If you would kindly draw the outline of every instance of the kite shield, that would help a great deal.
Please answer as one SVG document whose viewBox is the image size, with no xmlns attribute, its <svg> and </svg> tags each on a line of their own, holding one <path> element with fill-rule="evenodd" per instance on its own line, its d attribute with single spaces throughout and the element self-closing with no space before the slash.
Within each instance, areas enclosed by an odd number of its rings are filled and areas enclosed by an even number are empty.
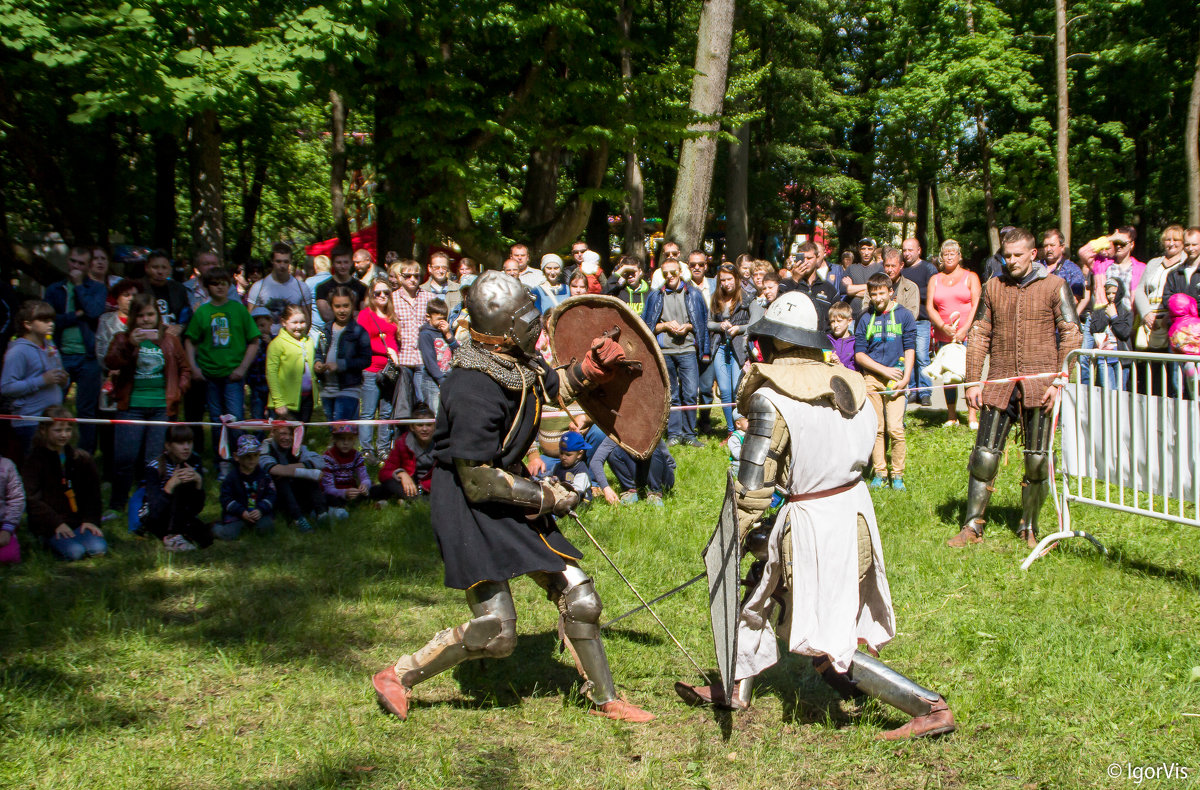
<svg viewBox="0 0 1200 790">
<path fill-rule="evenodd" d="M 619 446 L 638 459 L 644 460 L 650 457 L 666 429 L 670 405 L 670 386 L 665 362 L 656 339 L 638 315 L 616 297 L 589 294 L 572 297 L 564 301 L 548 315 L 546 329 L 556 366 L 570 365 L 583 359 L 595 338 L 605 336 L 615 339 L 624 349 L 626 361 L 609 381 L 577 395 L 577 403 L 604 433 L 612 437 Z"/>
<path fill-rule="evenodd" d="M 718 523 L 703 554 L 708 577 L 711 621 L 717 661 L 725 700 L 733 700 L 737 654 L 737 628 L 740 609 L 740 549 L 733 472 L 727 472 L 727 488 Z"/>
</svg>

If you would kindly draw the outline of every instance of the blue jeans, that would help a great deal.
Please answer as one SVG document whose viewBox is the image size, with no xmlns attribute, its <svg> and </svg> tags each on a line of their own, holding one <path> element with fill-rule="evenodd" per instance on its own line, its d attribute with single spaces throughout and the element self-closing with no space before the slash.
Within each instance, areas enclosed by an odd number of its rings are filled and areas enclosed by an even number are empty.
<svg viewBox="0 0 1200 790">
<path fill-rule="evenodd" d="M 413 384 L 416 400 L 425 403 L 432 411 L 435 419 L 439 411 L 440 403 L 440 386 L 437 381 L 427 374 L 422 366 L 414 372 Z"/>
<path fill-rule="evenodd" d="M 363 419 L 373 419 L 378 408 L 379 419 L 391 419 L 392 406 L 390 401 L 382 398 L 377 383 L 378 373 L 364 371 L 363 376 L 361 407 L 361 415 Z M 359 443 L 363 452 L 370 451 L 381 457 L 386 457 L 389 452 L 392 439 L 392 426 L 386 425 L 376 426 L 364 425 L 359 427 Z"/>
<path fill-rule="evenodd" d="M 239 516 L 224 515 L 221 520 L 213 524 L 212 534 L 215 539 L 229 541 L 236 540 L 240 535 L 242 530 L 250 524 Z M 265 513 L 253 526 L 256 534 L 263 535 L 271 535 L 274 531 L 274 522 L 272 516 Z"/>
<path fill-rule="evenodd" d="M 916 374 L 916 385 L 921 389 L 911 395 L 910 400 L 916 400 L 920 397 L 930 395 L 931 380 L 923 371 L 930 365 L 931 323 L 927 320 L 916 320 L 916 341 L 915 352 Z"/>
<path fill-rule="evenodd" d="M 731 343 L 726 342 L 721 344 L 715 349 L 710 367 L 713 371 L 713 375 L 719 394 L 722 403 L 732 403 L 734 396 L 736 384 L 741 372 L 740 367 L 734 354 Z M 726 424 L 726 432 L 731 433 L 734 429 L 734 409 L 731 405 L 723 407 Z"/>
<path fill-rule="evenodd" d="M 227 378 L 206 375 L 207 389 L 207 409 L 212 422 L 219 422 L 222 415 L 229 414 L 237 420 L 242 420 L 244 416 L 245 390 L 244 381 L 232 382 Z M 217 427 L 211 428 L 214 454 L 219 446 L 221 428 Z M 229 439 L 232 450 L 241 432 L 230 430 Z"/>
<path fill-rule="evenodd" d="M 675 461 L 668 451 L 664 443 L 660 441 L 649 460 L 644 462 L 637 461 L 622 449 L 617 448 L 608 456 L 607 463 L 624 490 L 636 490 L 642 486 L 652 492 L 662 493 L 672 489 L 675 482 Z"/>
<path fill-rule="evenodd" d="M 82 418 L 94 418 L 97 414 L 102 376 L 100 366 L 93 355 L 84 355 L 73 354 L 62 356 L 62 363 L 71 380 L 76 386 L 76 416 Z M 79 424 L 79 448 L 91 454 L 95 452 L 96 442 L 96 424 Z"/>
<path fill-rule="evenodd" d="M 73 537 L 67 538 L 51 537 L 44 543 L 58 556 L 69 561 L 75 561 L 81 559 L 86 555 L 95 556 L 105 554 L 107 550 L 107 543 L 104 537 L 76 528 L 73 532 Z"/>
<path fill-rule="evenodd" d="M 110 499 L 110 507 L 115 510 L 123 510 L 128 502 L 129 488 L 140 477 L 139 473 L 145 464 L 157 458 L 163 451 L 166 426 L 134 424 L 115 426 L 113 483 Z M 138 407 L 117 412 L 116 419 L 123 420 L 166 421 L 167 415 L 165 407 Z M 144 462 L 140 466 L 137 462 L 140 454 Z"/>
<path fill-rule="evenodd" d="M 269 390 L 265 388 L 260 389 L 252 386 L 249 389 L 249 405 L 246 414 L 247 419 L 262 419 L 267 418 L 267 408 L 269 400 Z"/>
<path fill-rule="evenodd" d="M 1129 368 L 1124 366 L 1118 358 L 1099 358 L 1096 360 L 1098 385 L 1106 389 L 1117 390 L 1129 390 Z"/>
<path fill-rule="evenodd" d="M 693 351 L 687 351 L 683 353 L 664 355 L 670 381 L 672 406 L 694 406 L 698 403 L 699 387 L 699 366 L 697 354 Z M 695 438 L 696 410 L 671 411 L 668 423 L 668 437 L 687 441 Z"/>
<path fill-rule="evenodd" d="M 322 397 L 322 405 L 328 420 L 332 422 L 358 419 L 359 399 L 340 395 L 328 398 Z"/>
</svg>

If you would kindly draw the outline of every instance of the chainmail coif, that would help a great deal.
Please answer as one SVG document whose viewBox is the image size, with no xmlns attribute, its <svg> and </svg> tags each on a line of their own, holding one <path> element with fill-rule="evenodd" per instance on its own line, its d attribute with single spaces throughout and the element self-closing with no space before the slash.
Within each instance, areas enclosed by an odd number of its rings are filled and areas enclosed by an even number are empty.
<svg viewBox="0 0 1200 790">
<path fill-rule="evenodd" d="M 454 355 L 451 363 L 452 367 L 481 371 L 510 391 L 519 392 L 527 387 L 542 375 L 542 369 L 531 360 L 518 360 L 489 350 L 472 338 L 461 345 Z"/>
</svg>

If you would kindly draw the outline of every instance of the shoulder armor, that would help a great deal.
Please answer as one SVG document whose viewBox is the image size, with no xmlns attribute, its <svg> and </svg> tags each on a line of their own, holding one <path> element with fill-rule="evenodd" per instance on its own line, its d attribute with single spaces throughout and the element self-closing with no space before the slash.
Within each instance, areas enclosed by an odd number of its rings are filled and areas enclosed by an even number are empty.
<svg viewBox="0 0 1200 790">
<path fill-rule="evenodd" d="M 748 491 L 761 489 L 769 481 L 765 481 L 765 466 L 771 445 L 771 439 L 780 416 L 768 398 L 760 392 L 754 392 L 748 400 L 746 417 L 749 423 L 742 446 L 738 474 L 738 479 Z"/>
</svg>

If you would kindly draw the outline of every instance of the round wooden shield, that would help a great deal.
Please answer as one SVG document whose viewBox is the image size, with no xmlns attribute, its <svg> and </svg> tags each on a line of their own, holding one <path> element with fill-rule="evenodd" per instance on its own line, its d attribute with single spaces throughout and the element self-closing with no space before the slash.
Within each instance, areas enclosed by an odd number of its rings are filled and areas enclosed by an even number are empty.
<svg viewBox="0 0 1200 790">
<path fill-rule="evenodd" d="M 670 406 L 670 384 L 664 359 L 655 337 L 638 315 L 619 299 L 610 296 L 588 294 L 568 298 L 547 315 L 546 330 L 556 366 L 564 366 L 582 360 L 596 338 L 604 335 L 615 337 L 624 350 L 627 361 L 610 380 L 577 396 L 577 403 L 600 428 L 635 458 L 644 460 L 650 457 L 666 430 Z"/>
</svg>

